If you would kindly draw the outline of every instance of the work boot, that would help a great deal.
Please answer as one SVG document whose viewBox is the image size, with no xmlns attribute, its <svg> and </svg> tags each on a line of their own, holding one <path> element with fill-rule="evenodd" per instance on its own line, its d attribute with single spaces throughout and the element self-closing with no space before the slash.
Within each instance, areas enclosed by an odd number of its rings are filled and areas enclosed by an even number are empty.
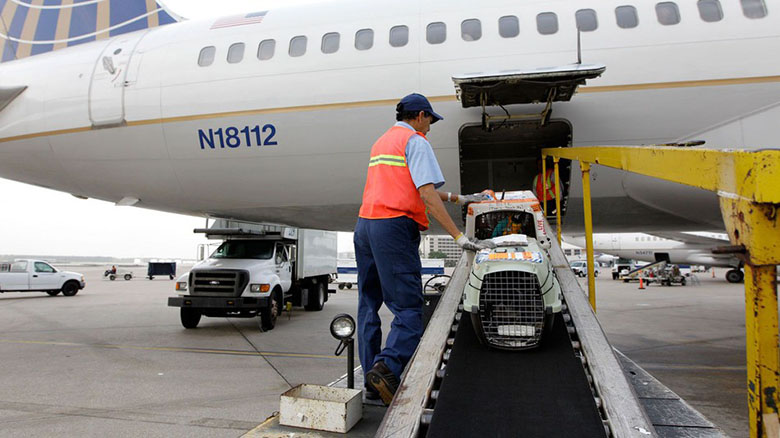
<svg viewBox="0 0 780 438">
<path fill-rule="evenodd" d="M 366 387 L 378 393 L 383 402 L 387 406 L 390 404 L 399 385 L 399 380 L 382 361 L 376 363 L 368 373 L 366 373 Z"/>
</svg>

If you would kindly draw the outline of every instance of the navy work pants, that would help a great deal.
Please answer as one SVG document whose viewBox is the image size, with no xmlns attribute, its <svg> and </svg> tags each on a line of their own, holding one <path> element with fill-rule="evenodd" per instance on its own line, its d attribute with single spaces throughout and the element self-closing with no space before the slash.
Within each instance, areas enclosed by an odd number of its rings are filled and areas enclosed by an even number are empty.
<svg viewBox="0 0 780 438">
<path fill-rule="evenodd" d="M 407 216 L 387 219 L 358 219 L 354 235 L 355 252 L 358 271 L 358 328 L 359 356 L 364 372 L 369 371 L 375 363 L 382 361 L 399 378 L 415 350 L 423 333 L 422 316 L 423 302 L 421 278 L 421 263 L 419 255 L 420 234 L 418 224 Z M 381 348 L 382 339 L 381 322 L 378 312 L 383 302 L 394 315 L 385 348 Z"/>
</svg>

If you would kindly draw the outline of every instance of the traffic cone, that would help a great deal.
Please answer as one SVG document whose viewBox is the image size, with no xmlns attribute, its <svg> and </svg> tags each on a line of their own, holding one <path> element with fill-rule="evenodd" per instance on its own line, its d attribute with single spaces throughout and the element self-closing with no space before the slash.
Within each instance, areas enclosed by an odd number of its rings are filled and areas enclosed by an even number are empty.
<svg viewBox="0 0 780 438">
<path fill-rule="evenodd" d="M 639 288 L 640 290 L 644 290 L 645 289 L 643 281 L 643 277 L 640 276 L 639 279 L 640 280 L 639 284 Z"/>
</svg>

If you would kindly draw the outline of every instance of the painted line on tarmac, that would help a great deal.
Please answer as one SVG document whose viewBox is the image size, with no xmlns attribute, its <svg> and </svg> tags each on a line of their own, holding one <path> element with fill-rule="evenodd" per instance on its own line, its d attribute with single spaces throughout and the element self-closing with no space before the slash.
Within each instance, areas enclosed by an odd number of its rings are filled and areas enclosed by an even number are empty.
<svg viewBox="0 0 780 438">
<path fill-rule="evenodd" d="M 747 370 L 746 366 L 719 366 L 687 364 L 672 364 L 650 363 L 645 363 L 640 366 L 647 370 L 669 370 L 692 371 L 726 371 L 743 372 Z"/>
<path fill-rule="evenodd" d="M 293 358 L 328 359 L 341 359 L 340 357 L 332 355 L 326 355 L 286 352 L 249 351 L 241 350 L 207 349 L 175 347 L 150 347 L 129 345 L 107 344 L 92 344 L 67 342 L 45 341 L 15 340 L 0 339 L 0 343 L 13 344 L 49 345 L 54 346 L 85 347 L 111 349 L 124 349 L 154 351 L 196 353 L 229 355 L 252 356 L 259 356 Z"/>
</svg>

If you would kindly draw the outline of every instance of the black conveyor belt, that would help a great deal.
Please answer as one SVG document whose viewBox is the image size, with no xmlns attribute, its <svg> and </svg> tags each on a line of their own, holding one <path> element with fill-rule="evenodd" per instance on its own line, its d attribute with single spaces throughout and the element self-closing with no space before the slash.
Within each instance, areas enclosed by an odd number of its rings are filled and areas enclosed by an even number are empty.
<svg viewBox="0 0 780 438">
<path fill-rule="evenodd" d="M 427 438 L 478 437 L 605 437 L 605 431 L 580 360 L 575 355 L 561 315 L 557 315 L 551 335 L 538 349 L 523 351 L 505 351 L 486 348 L 480 344 L 474 333 L 468 312 L 463 312 L 456 335 L 455 341 L 427 434 Z"/>
</svg>

